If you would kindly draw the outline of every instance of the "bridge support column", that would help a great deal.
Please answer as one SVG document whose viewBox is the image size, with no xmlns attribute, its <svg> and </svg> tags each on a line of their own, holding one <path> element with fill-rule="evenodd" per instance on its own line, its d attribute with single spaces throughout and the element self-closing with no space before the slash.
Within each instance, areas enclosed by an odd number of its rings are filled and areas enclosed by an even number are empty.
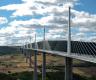
<svg viewBox="0 0 96 80">
<path fill-rule="evenodd" d="M 35 49 L 34 58 L 34 80 L 38 80 L 37 67 L 37 55 L 38 53 Z"/>
<path fill-rule="evenodd" d="M 24 53 L 25 56 L 25 60 L 27 64 L 28 62 L 28 55 L 26 50 L 25 51 L 25 55 Z"/>
<path fill-rule="evenodd" d="M 30 51 L 29 56 L 29 67 L 32 67 L 32 58 L 31 60 L 32 55 Z"/>
<path fill-rule="evenodd" d="M 66 57 L 65 58 L 65 80 L 72 80 L 72 58 Z"/>
<path fill-rule="evenodd" d="M 42 80 L 46 80 L 46 54 L 47 53 L 43 52 L 42 57 L 43 57 L 42 70 Z"/>
</svg>

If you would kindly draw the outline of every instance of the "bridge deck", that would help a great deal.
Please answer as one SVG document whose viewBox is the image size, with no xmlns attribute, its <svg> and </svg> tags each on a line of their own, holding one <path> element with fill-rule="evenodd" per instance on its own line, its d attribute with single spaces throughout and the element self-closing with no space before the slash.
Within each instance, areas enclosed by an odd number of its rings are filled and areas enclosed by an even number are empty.
<svg viewBox="0 0 96 80">
<path fill-rule="evenodd" d="M 45 52 L 49 54 L 52 54 L 66 57 L 71 57 L 72 58 L 81 60 L 91 62 L 96 63 L 96 57 L 88 55 L 82 55 L 84 54 L 80 55 L 76 53 L 73 53 L 70 55 L 67 54 L 67 52 L 56 51 L 52 51 L 39 49 L 33 49 L 27 48 L 29 49 L 23 49 L 29 51 L 29 52 L 36 51 L 41 52 L 39 53 L 44 52 Z"/>
<path fill-rule="evenodd" d="M 73 58 L 86 61 L 96 63 L 96 43 L 89 42 L 85 42 L 71 41 L 71 55 L 68 55 L 67 52 L 67 41 L 46 41 L 45 44 L 45 51 L 43 48 L 43 44 L 44 44 L 42 40 L 41 42 L 37 42 L 37 49 L 35 49 L 35 43 L 31 44 L 33 45 L 33 48 L 32 49 L 28 48 L 26 49 L 29 51 L 36 50 L 40 52 L 44 52 L 57 55 L 70 57 Z"/>
</svg>

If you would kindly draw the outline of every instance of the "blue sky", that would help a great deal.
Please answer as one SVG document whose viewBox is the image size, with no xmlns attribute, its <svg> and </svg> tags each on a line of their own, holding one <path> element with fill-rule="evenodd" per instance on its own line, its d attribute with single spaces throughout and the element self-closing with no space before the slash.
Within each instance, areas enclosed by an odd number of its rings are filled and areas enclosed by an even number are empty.
<svg viewBox="0 0 96 80">
<path fill-rule="evenodd" d="M 0 6 L 2 6 L 10 4 L 17 4 L 23 2 L 20 0 L 0 0 Z"/>
<path fill-rule="evenodd" d="M 96 8 L 95 10 L 96 6 L 96 0 L 80 0 L 77 2 L 81 5 L 76 5 L 75 8 L 76 10 L 90 12 L 88 13 L 95 14 L 96 14 Z"/>
<path fill-rule="evenodd" d="M 46 38 L 49 39 L 54 39 L 52 40 L 59 39 L 66 39 L 67 37 L 67 21 L 68 15 L 65 14 L 68 13 L 68 6 L 71 6 L 72 8 L 71 13 L 75 16 L 73 17 L 72 18 L 72 40 L 92 41 L 96 41 L 96 5 L 95 6 L 96 0 L 70 0 L 67 2 L 66 2 L 63 0 L 58 1 L 58 0 L 21 0 L 0 0 L 0 37 L 1 37 L 0 41 L 1 45 L 5 45 L 6 43 L 10 43 L 6 45 L 8 45 L 14 43 L 14 44 L 16 43 L 20 44 L 21 42 L 22 44 L 26 41 L 26 38 L 30 37 L 34 37 L 34 34 L 37 33 L 38 40 L 42 40 L 43 38 L 43 31 L 42 31 L 44 26 L 48 27 L 46 28 Z M 13 38 L 16 39 L 16 40 L 13 40 Z M 90 37 L 89 38 L 89 39 L 86 38 Z M 17 40 L 17 42 L 15 41 Z M 28 43 L 28 40 L 27 41 Z M 22 42 L 23 40 L 23 43 Z"/>
</svg>

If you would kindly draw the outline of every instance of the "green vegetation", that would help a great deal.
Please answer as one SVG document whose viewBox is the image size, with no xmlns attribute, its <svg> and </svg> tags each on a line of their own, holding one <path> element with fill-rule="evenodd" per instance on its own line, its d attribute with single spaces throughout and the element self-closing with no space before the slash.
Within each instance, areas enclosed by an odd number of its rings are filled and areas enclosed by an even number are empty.
<svg viewBox="0 0 96 80">
<path fill-rule="evenodd" d="M 12 73 L 7 74 L 3 73 L 0 73 L 0 80 L 33 80 L 33 72 L 29 72 L 28 71 L 19 73 L 14 73 L 10 74 Z M 47 72 L 46 79 L 47 80 L 64 80 L 64 72 Z M 96 77 L 93 76 L 89 78 L 82 76 L 80 76 L 76 74 L 73 75 L 74 79 L 72 80 L 96 80 Z M 41 73 L 39 73 L 38 76 L 38 80 L 39 80 L 43 79 L 41 77 Z"/>
</svg>

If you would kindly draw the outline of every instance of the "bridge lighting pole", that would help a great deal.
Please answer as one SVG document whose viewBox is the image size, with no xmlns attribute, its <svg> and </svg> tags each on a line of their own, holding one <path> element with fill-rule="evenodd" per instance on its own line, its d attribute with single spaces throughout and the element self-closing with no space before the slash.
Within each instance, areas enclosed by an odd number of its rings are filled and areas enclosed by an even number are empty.
<svg viewBox="0 0 96 80">
<path fill-rule="evenodd" d="M 42 57 L 43 57 L 42 70 L 42 80 L 46 80 L 46 54 L 47 53 L 43 52 Z M 44 37 L 43 44 L 43 50 L 45 50 L 45 35 L 46 37 L 45 32 L 45 25 L 44 28 L 44 32 L 43 39 Z"/>
<path fill-rule="evenodd" d="M 65 80 L 72 80 L 72 58 L 69 57 L 65 57 Z M 67 54 L 70 55 L 71 55 L 71 27 L 70 29 L 71 25 L 70 26 L 71 21 L 70 17 L 71 13 L 70 10 L 71 8 L 69 6 L 69 10 L 68 17 L 69 15 L 68 20 L 68 37 L 67 50 Z"/>
<path fill-rule="evenodd" d="M 38 80 L 37 69 L 37 56 L 38 52 L 37 52 L 36 39 L 36 33 L 35 35 L 35 49 L 36 49 L 34 53 L 34 80 Z"/>
</svg>

